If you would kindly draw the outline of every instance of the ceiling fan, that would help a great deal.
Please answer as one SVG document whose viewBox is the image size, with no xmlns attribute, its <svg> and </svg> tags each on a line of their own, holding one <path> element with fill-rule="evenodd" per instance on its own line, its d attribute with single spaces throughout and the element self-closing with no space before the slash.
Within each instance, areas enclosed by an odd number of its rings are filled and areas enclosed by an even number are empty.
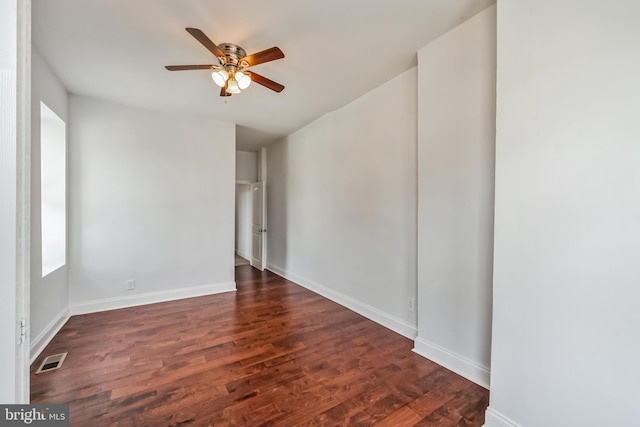
<svg viewBox="0 0 640 427">
<path fill-rule="evenodd" d="M 246 69 L 256 65 L 284 58 L 284 53 L 277 47 L 273 47 L 248 56 L 242 47 L 229 43 L 224 43 L 217 45 L 206 36 L 201 30 L 194 28 L 186 28 L 186 30 L 218 59 L 219 64 L 187 65 L 172 65 L 164 67 L 170 71 L 197 70 L 206 69 L 211 70 L 214 82 L 221 87 L 220 96 L 228 96 L 239 93 L 248 87 L 252 81 L 276 92 L 281 92 L 285 86 Z"/>
</svg>

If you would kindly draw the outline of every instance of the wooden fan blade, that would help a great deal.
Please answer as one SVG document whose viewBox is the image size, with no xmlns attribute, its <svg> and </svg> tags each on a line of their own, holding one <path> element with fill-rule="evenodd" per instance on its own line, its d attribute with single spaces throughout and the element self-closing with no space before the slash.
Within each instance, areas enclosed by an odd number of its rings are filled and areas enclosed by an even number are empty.
<svg viewBox="0 0 640 427">
<path fill-rule="evenodd" d="M 256 83 L 268 88 L 279 93 L 286 87 L 278 83 L 260 75 L 252 71 L 251 72 L 251 80 Z"/>
<path fill-rule="evenodd" d="M 241 61 L 246 61 L 248 64 L 248 66 L 252 66 L 284 58 L 284 53 L 277 47 L 273 47 L 262 51 L 248 56 L 242 59 Z"/>
<path fill-rule="evenodd" d="M 226 87 L 222 87 L 220 91 L 220 96 L 223 97 L 231 96 L 232 94 L 227 92 L 226 89 Z"/>
<path fill-rule="evenodd" d="M 195 28 L 186 28 L 187 33 L 188 32 L 202 44 L 206 48 L 214 55 L 219 58 L 221 57 L 226 58 L 226 56 L 222 50 L 212 41 L 200 30 Z"/>
<path fill-rule="evenodd" d="M 205 64 L 201 65 L 177 65 L 165 66 L 166 69 L 170 71 L 194 70 L 208 69 L 212 69 L 211 68 L 216 65 L 208 65 Z"/>
</svg>

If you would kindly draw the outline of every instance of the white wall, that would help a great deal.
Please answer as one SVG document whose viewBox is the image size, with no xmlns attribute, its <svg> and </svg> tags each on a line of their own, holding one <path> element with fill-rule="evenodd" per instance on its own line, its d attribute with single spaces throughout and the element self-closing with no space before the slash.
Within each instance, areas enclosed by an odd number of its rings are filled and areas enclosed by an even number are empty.
<svg viewBox="0 0 640 427">
<path fill-rule="evenodd" d="M 489 8 L 431 43 L 418 52 L 418 322 L 418 336 L 414 345 L 417 352 L 486 387 L 489 383 L 492 280 L 495 129 L 496 6 Z"/>
<path fill-rule="evenodd" d="M 640 290 L 640 122 L 639 118 L 640 77 L 640 3 L 634 0 L 605 2 L 592 0 L 498 2 L 498 49 L 494 304 L 490 406 L 486 426 L 628 426 L 640 424 L 640 368 L 639 312 Z"/>
<path fill-rule="evenodd" d="M 236 151 L 236 181 L 253 182 L 258 182 L 258 155 L 256 152 Z"/>
<path fill-rule="evenodd" d="M 31 182 L 31 350 L 32 358 L 38 354 L 67 319 L 69 313 L 68 306 L 67 264 L 43 278 L 42 273 L 41 208 L 41 172 L 40 127 L 41 123 L 40 110 L 40 101 L 44 102 L 52 110 L 69 126 L 68 113 L 68 94 L 48 65 L 36 50 L 32 48 L 31 115 L 31 147 L 32 151 L 31 164 L 32 169 Z"/>
<path fill-rule="evenodd" d="M 233 253 L 234 239 L 235 127 L 229 123 L 163 114 L 123 106 L 81 96 L 71 96 L 70 101 L 70 125 L 69 297 L 72 313 L 92 311 L 235 289 Z M 130 279 L 136 280 L 136 290 L 127 291 L 125 282 Z"/>
<path fill-rule="evenodd" d="M 415 314 L 407 310 L 407 299 L 416 296 L 416 68 L 404 73 L 344 107 L 318 119 L 285 139 L 269 146 L 267 160 L 269 174 L 267 196 L 268 228 L 268 268 L 318 292 L 411 338 L 415 335 Z"/>
</svg>

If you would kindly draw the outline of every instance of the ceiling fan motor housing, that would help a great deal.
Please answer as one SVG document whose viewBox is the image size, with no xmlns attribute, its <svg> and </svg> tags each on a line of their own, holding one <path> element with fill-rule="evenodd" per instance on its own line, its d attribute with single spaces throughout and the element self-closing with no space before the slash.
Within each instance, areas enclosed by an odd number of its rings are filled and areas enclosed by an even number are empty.
<svg viewBox="0 0 640 427">
<path fill-rule="evenodd" d="M 230 64 L 233 65 L 238 66 L 242 58 L 247 57 L 246 51 L 241 47 L 234 44 L 228 43 L 222 43 L 217 46 L 225 53 L 226 57 L 226 64 Z"/>
</svg>

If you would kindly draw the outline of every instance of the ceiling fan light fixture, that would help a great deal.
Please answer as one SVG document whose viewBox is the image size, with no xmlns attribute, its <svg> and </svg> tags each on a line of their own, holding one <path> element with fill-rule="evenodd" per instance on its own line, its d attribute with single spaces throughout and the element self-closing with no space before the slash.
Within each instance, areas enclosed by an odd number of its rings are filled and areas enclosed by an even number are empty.
<svg viewBox="0 0 640 427">
<path fill-rule="evenodd" d="M 224 87 L 227 80 L 228 80 L 229 76 L 228 72 L 226 70 L 222 69 L 217 69 L 212 72 L 212 78 L 216 85 L 220 87 Z"/>
<path fill-rule="evenodd" d="M 218 59 L 218 64 L 168 65 L 164 67 L 169 71 L 196 70 L 210 70 L 213 82 L 221 88 L 220 96 L 224 97 L 240 93 L 250 85 L 252 81 L 266 88 L 279 93 L 283 90 L 284 86 L 252 71 L 248 71 L 244 69 L 250 67 L 284 58 L 284 53 L 276 46 L 247 56 L 246 51 L 240 46 L 229 43 L 216 44 L 200 29 L 190 27 L 185 30 Z"/>
<path fill-rule="evenodd" d="M 239 88 L 243 90 L 247 88 L 251 83 L 251 79 L 249 74 L 241 71 L 239 71 L 235 73 L 235 80 L 237 81 Z"/>
<path fill-rule="evenodd" d="M 226 91 L 229 93 L 233 94 L 237 94 L 241 93 L 241 91 L 237 81 L 235 79 L 231 78 L 232 79 L 229 79 L 227 83 L 227 87 Z"/>
</svg>

